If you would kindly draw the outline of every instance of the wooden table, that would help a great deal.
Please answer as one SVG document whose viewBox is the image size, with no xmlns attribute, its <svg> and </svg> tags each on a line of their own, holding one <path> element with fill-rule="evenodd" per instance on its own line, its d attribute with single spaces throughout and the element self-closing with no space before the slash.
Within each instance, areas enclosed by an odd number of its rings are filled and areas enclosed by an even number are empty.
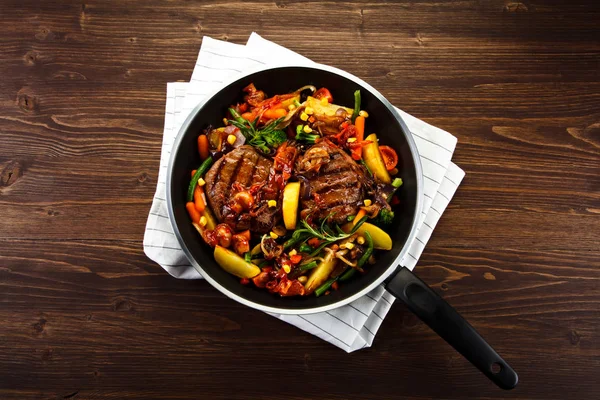
<svg viewBox="0 0 600 400">
<path fill-rule="evenodd" d="M 220 399 L 344 399 L 439 398 L 600 399 L 600 8 L 595 1 L 472 1 L 334 2 L 256 1 L 251 2 L 63 1 L 14 0 L 1 4 L 0 77 L 0 399 L 131 399 L 135 398 Z M 144 228 L 157 178 L 167 81 L 188 80 L 204 35 L 243 44 L 253 30 L 316 61 L 342 68 L 366 80 L 402 109 L 459 137 L 454 161 L 468 173 L 417 266 L 418 274 L 471 321 L 520 374 L 520 384 L 513 392 L 502 392 L 399 304 L 395 304 L 372 347 L 349 355 L 319 339 L 264 314 L 232 302 L 203 281 L 176 281 L 145 257 L 141 246 Z"/>
</svg>

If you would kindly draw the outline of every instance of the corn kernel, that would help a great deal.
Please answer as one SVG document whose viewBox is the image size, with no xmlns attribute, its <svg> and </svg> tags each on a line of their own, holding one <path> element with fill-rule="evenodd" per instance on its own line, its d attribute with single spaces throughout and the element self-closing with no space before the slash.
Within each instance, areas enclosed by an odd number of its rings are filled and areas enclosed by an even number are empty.
<svg viewBox="0 0 600 400">
<path fill-rule="evenodd" d="M 200 221 L 199 219 L 199 224 L 203 227 L 205 227 L 207 225 L 207 221 L 208 222 L 206 217 L 205 216 L 201 216 Z"/>
<path fill-rule="evenodd" d="M 268 207 L 276 207 L 277 205 L 277 204 L 276 200 L 268 200 Z"/>
<path fill-rule="evenodd" d="M 288 253 L 290 257 L 291 257 L 297 254 L 297 251 L 294 249 L 292 250 Z"/>
<path fill-rule="evenodd" d="M 366 118 L 370 116 L 369 115 L 366 111 L 362 110 L 359 112 L 359 116 Z"/>
<path fill-rule="evenodd" d="M 351 137 L 347 139 L 347 142 L 350 143 L 356 142 L 357 139 L 355 137 Z"/>
<path fill-rule="evenodd" d="M 307 134 L 312 132 L 312 129 L 307 125 L 305 125 L 303 129 L 304 132 L 307 133 Z"/>
<path fill-rule="evenodd" d="M 305 112 L 302 112 L 300 115 L 300 119 L 303 121 L 307 121 L 309 117 Z"/>
<path fill-rule="evenodd" d="M 293 104 L 291 104 L 288 106 L 288 110 L 290 110 L 290 111 L 295 109 L 297 107 Z"/>
<path fill-rule="evenodd" d="M 199 178 L 198 182 L 198 186 L 202 187 L 203 186 L 204 186 L 206 182 L 205 181 L 203 178 Z"/>
<path fill-rule="evenodd" d="M 291 269 L 289 265 L 285 264 L 284 264 L 282 268 L 283 268 L 283 269 L 286 273 L 290 273 Z"/>
<path fill-rule="evenodd" d="M 224 125 L 228 125 L 228 119 L 227 118 L 223 118 L 223 123 Z"/>
<path fill-rule="evenodd" d="M 326 97 L 322 97 L 320 101 L 321 105 L 324 105 L 325 106 L 329 104 L 328 99 Z"/>
<path fill-rule="evenodd" d="M 369 206 L 373 203 L 372 202 L 370 199 L 365 199 L 364 201 L 364 205 L 368 207 Z"/>
<path fill-rule="evenodd" d="M 354 244 L 350 242 L 349 242 L 345 244 L 346 249 L 349 249 L 350 250 L 354 248 Z"/>
<path fill-rule="evenodd" d="M 362 236 L 358 236 L 356 240 L 358 244 L 362 245 L 363 244 L 365 243 L 365 238 Z"/>
<path fill-rule="evenodd" d="M 306 107 L 305 109 L 305 113 L 309 115 L 312 115 L 314 112 L 313 108 L 309 107 Z"/>
<path fill-rule="evenodd" d="M 227 142 L 231 145 L 232 145 L 236 142 L 237 138 L 235 135 L 231 134 L 227 136 Z"/>
<path fill-rule="evenodd" d="M 306 283 L 308 279 L 307 276 L 303 276 L 305 275 L 301 276 L 297 278 L 300 283 L 304 284 Z"/>
<path fill-rule="evenodd" d="M 277 234 L 271 231 L 269 234 L 271 238 L 275 240 L 276 239 L 279 237 Z"/>
</svg>

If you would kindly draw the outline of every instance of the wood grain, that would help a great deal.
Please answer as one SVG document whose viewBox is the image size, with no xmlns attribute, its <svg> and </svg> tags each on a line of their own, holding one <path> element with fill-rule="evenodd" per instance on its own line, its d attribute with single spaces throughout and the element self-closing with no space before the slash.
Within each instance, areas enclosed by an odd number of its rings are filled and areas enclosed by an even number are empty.
<svg viewBox="0 0 600 400">
<path fill-rule="evenodd" d="M 394 399 L 568 399 L 597 399 L 600 395 L 597 371 L 600 364 L 600 11 L 597 1 L 428 1 L 210 1 L 48 2 L 4 0 L 0 17 L 3 35 L 0 48 L 0 300 L 0 399 L 234 399 Z M 144 256 L 141 241 L 158 174 L 166 82 L 189 79 L 203 35 L 243 44 L 252 30 L 322 63 L 342 68 L 368 81 L 400 108 L 459 137 L 454 161 L 468 173 L 419 262 L 417 273 L 471 321 L 520 374 L 520 384 L 512 393 L 501 392 L 401 305 L 395 305 L 371 347 L 349 355 L 293 327 L 227 299 L 205 282 L 174 280 Z"/>
</svg>

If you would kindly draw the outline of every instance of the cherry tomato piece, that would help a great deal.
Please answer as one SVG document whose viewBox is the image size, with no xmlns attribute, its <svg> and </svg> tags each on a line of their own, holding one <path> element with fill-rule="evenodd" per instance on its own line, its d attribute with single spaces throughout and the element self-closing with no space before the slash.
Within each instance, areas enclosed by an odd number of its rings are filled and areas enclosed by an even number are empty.
<svg viewBox="0 0 600 400">
<path fill-rule="evenodd" d="M 398 162 L 398 157 L 396 151 L 392 148 L 388 146 L 382 145 L 384 146 L 379 146 L 379 149 L 383 159 L 386 168 L 388 172 L 389 171 L 393 170 L 396 166 Z"/>
</svg>

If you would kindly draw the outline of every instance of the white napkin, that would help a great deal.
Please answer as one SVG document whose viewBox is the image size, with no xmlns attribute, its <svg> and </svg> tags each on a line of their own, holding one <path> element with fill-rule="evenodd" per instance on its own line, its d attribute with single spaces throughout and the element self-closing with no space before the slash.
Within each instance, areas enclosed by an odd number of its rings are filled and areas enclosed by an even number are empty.
<svg viewBox="0 0 600 400">
<path fill-rule="evenodd" d="M 144 250 L 147 256 L 159 264 L 172 276 L 183 279 L 201 279 L 201 275 L 189 264 L 174 235 L 168 218 L 165 193 L 166 171 L 169 160 L 171 147 L 181 125 L 191 110 L 208 94 L 219 88 L 222 83 L 250 69 L 274 63 L 311 64 L 310 60 L 287 49 L 252 33 L 246 45 L 239 45 L 204 37 L 190 83 L 168 83 L 164 133 L 157 188 L 148 218 L 144 239 Z M 411 244 L 408 254 L 401 264 L 412 270 L 415 266 L 438 221 L 448 205 L 464 176 L 464 172 L 450 161 L 457 141 L 451 134 L 428 124 L 398 109 L 414 138 L 420 154 L 424 175 L 424 204 L 419 228 L 415 241 Z M 272 315 L 319 337 L 349 352 L 370 346 L 395 298 L 380 286 L 365 296 L 345 306 L 326 312 L 307 315 Z"/>
</svg>

